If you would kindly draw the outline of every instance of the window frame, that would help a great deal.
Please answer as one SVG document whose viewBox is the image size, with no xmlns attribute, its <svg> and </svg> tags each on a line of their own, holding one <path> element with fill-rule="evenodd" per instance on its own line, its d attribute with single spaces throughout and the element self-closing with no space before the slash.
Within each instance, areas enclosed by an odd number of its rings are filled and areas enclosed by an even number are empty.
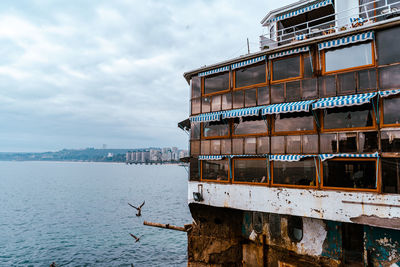
<svg viewBox="0 0 400 267">
<path fill-rule="evenodd" d="M 318 171 L 319 164 L 317 163 L 316 167 L 314 162 L 315 172 L 315 185 L 313 186 L 298 185 L 286 184 L 275 184 L 274 181 L 274 167 L 275 161 L 270 161 L 270 165 L 271 181 L 271 187 L 285 187 L 303 189 L 315 189 L 319 188 L 319 184 L 318 177 L 319 169 Z M 301 161 L 310 160 L 315 161 L 313 160 L 315 159 L 305 159 L 303 160 L 299 160 Z M 312 154 L 315 156 L 318 156 L 316 155 Z"/>
<path fill-rule="evenodd" d="M 271 136 L 280 136 L 285 135 L 283 136 L 294 135 L 301 135 L 316 134 L 317 132 L 317 127 L 315 119 L 312 113 L 310 112 L 311 117 L 312 115 L 313 121 L 313 130 L 297 131 L 288 131 L 276 132 L 275 129 L 276 114 L 273 115 L 271 119 L 270 126 L 271 124 Z M 295 113 L 297 112 L 292 112 Z"/>
<path fill-rule="evenodd" d="M 264 160 L 265 162 L 269 159 L 267 159 L 264 157 L 255 157 L 253 158 L 233 158 L 232 161 L 232 184 L 244 184 L 257 185 L 266 186 L 270 186 L 270 182 L 268 178 L 268 172 L 267 167 L 268 169 L 268 164 L 265 165 L 267 165 L 265 171 L 266 182 L 265 183 L 255 182 L 249 182 L 235 181 L 235 164 L 236 160 Z"/>
<path fill-rule="evenodd" d="M 260 87 L 267 86 L 268 84 L 268 63 L 264 60 L 265 61 L 258 62 L 254 64 L 251 64 L 247 66 L 243 66 L 245 67 L 249 67 L 252 66 L 261 65 L 261 63 L 265 64 L 265 82 L 256 84 L 253 84 L 245 86 L 240 87 L 236 87 L 236 72 L 242 68 L 242 67 L 236 69 L 232 71 L 231 70 L 232 76 L 233 91 L 244 89 L 249 89 L 255 87 Z"/>
<path fill-rule="evenodd" d="M 378 100 L 381 101 L 379 109 L 380 115 L 379 113 L 380 118 L 378 119 L 380 119 L 379 123 L 381 128 L 399 127 L 400 126 L 400 122 L 397 124 L 384 124 L 384 100 L 386 99 L 399 98 L 400 100 L 400 94 L 391 96 Z"/>
<path fill-rule="evenodd" d="M 278 58 L 274 59 L 271 60 L 270 69 L 270 84 L 276 84 L 291 81 L 302 79 L 303 79 L 304 75 L 304 60 L 303 53 L 298 53 L 300 54 L 296 54 Z M 274 62 L 281 60 L 287 59 L 292 57 L 296 57 L 299 56 L 300 58 L 300 67 L 299 65 L 300 70 L 300 74 L 299 76 L 283 79 L 278 80 L 274 80 L 273 75 L 273 66 Z"/>
<path fill-rule="evenodd" d="M 228 126 L 228 135 L 223 136 L 219 136 L 205 137 L 204 134 L 204 122 L 201 122 L 201 140 L 205 140 L 218 139 L 227 139 L 232 137 L 231 128 L 231 122 L 230 120 L 226 123 Z"/>
<path fill-rule="evenodd" d="M 325 55 L 327 51 L 332 50 L 330 49 L 324 49 L 321 54 L 321 68 L 322 66 L 321 72 L 322 76 L 328 75 L 330 74 L 334 74 L 359 70 L 365 69 L 373 67 L 376 67 L 376 63 L 375 46 L 375 42 L 371 41 L 370 45 L 371 45 L 372 64 L 363 65 L 354 67 L 331 71 L 326 72 L 326 55 Z M 342 48 L 350 47 L 353 45 L 357 45 L 357 43 L 355 44 L 351 44 L 343 46 Z M 332 49 L 337 49 L 335 48 L 334 48 Z"/>
<path fill-rule="evenodd" d="M 222 183 L 226 184 L 231 182 L 230 172 L 229 165 L 228 167 L 228 179 L 226 180 L 221 180 L 203 179 L 203 165 L 204 161 L 208 161 L 206 160 L 199 160 L 201 161 L 200 168 L 200 182 L 209 182 L 218 183 Z M 219 161 L 227 161 L 227 159 L 223 159 Z M 227 163 L 229 164 L 229 162 Z"/>
<path fill-rule="evenodd" d="M 370 189 L 354 188 L 336 187 L 324 186 L 324 174 L 323 161 L 320 161 L 320 172 L 321 182 L 320 186 L 321 190 L 349 191 L 360 192 L 370 192 L 379 193 L 381 185 L 381 172 L 379 168 L 379 163 L 377 159 L 378 158 L 342 158 L 339 157 L 335 158 L 326 160 L 326 162 L 331 161 L 344 161 L 342 162 L 351 161 L 368 161 L 375 162 L 375 171 L 378 175 L 377 177 L 375 173 L 376 182 L 375 180 L 376 186 L 377 184 L 376 189 Z M 379 170 L 378 172 L 376 171 Z"/>
<path fill-rule="evenodd" d="M 326 109 L 321 109 L 320 112 L 319 116 L 320 128 L 320 133 L 324 133 L 341 132 L 345 131 L 348 132 L 356 131 L 360 131 L 377 130 L 377 125 L 375 112 L 371 106 L 372 120 L 373 124 L 374 125 L 365 127 L 345 128 L 341 128 L 325 129 L 324 117 L 324 110 L 328 110 Z M 339 108 L 344 108 L 342 107 L 336 107 Z M 363 106 L 361 105 L 356 105 L 359 106 Z M 371 104 L 372 107 L 372 103 L 368 103 Z"/>
<path fill-rule="evenodd" d="M 225 72 L 216 73 L 212 75 L 204 76 L 202 77 L 201 82 L 201 97 L 210 97 L 219 94 L 223 94 L 229 92 L 231 89 L 232 76 L 231 71 L 223 71 Z M 216 76 L 224 73 L 228 73 L 228 88 L 224 90 L 219 91 L 207 94 L 205 92 L 205 79 L 208 77 Z"/>
<path fill-rule="evenodd" d="M 246 134 L 242 134 L 236 135 L 235 132 L 235 128 L 234 130 L 235 125 L 234 120 L 232 120 L 231 127 L 231 135 L 232 139 L 234 137 L 255 137 L 264 136 L 268 136 L 270 132 L 270 120 L 267 116 L 266 120 L 263 120 L 263 122 L 267 121 L 267 131 L 264 133 Z"/>
</svg>

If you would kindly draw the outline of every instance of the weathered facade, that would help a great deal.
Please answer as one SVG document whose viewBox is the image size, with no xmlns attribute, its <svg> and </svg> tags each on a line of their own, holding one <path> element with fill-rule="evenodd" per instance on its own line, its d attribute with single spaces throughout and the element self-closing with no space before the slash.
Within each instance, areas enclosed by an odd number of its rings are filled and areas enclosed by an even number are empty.
<svg viewBox="0 0 400 267">
<path fill-rule="evenodd" d="M 261 22 L 269 33 L 260 38 L 261 51 L 188 72 L 183 75 L 191 85 L 189 206 L 195 223 L 193 229 L 188 235 L 189 266 L 400 266 L 400 49 L 400 0 L 327 0 L 323 1 L 300 1 L 269 13 Z"/>
</svg>

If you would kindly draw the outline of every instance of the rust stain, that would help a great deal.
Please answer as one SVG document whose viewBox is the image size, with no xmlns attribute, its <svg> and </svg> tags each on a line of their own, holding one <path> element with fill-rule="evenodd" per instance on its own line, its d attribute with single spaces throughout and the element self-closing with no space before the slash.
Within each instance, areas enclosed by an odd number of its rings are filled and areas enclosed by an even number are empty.
<svg viewBox="0 0 400 267">
<path fill-rule="evenodd" d="M 365 224 L 373 226 L 400 230 L 400 218 L 396 217 L 397 218 L 382 218 L 374 215 L 370 216 L 366 215 L 360 215 L 362 216 L 355 217 L 351 217 L 350 220 L 351 222 L 361 224 Z"/>
</svg>

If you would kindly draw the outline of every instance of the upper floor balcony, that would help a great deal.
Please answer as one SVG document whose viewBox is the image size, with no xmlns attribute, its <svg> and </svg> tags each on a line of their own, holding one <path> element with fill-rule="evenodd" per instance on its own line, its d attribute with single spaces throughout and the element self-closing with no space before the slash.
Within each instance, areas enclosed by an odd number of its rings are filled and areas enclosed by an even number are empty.
<svg viewBox="0 0 400 267">
<path fill-rule="evenodd" d="M 400 16 L 400 0 L 335 0 L 311 1 L 300 1 L 293 4 L 276 10 L 269 13 L 261 22 L 266 29 L 267 33 L 260 36 L 260 49 L 266 49 L 273 48 L 278 46 L 313 38 L 318 36 L 329 35 L 387 20 L 395 17 Z"/>
</svg>

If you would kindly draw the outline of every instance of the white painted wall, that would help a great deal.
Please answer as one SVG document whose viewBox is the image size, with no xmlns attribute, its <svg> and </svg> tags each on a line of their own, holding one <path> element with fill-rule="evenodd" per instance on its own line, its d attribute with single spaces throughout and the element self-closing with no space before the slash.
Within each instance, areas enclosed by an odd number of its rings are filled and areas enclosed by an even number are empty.
<svg viewBox="0 0 400 267">
<path fill-rule="evenodd" d="M 362 216 L 375 216 L 378 220 L 383 218 L 390 219 L 400 219 L 400 195 L 390 194 L 383 194 L 356 192 L 327 191 L 308 189 L 302 189 L 280 188 L 259 186 L 228 184 L 209 183 L 189 182 L 188 195 L 189 203 L 194 202 L 193 197 L 193 192 L 198 192 L 198 185 L 201 184 L 203 188 L 203 199 L 202 204 L 218 207 L 225 207 L 243 210 L 283 214 L 345 222 L 351 222 L 351 218 Z M 375 224 L 375 226 L 385 226 Z"/>
</svg>

